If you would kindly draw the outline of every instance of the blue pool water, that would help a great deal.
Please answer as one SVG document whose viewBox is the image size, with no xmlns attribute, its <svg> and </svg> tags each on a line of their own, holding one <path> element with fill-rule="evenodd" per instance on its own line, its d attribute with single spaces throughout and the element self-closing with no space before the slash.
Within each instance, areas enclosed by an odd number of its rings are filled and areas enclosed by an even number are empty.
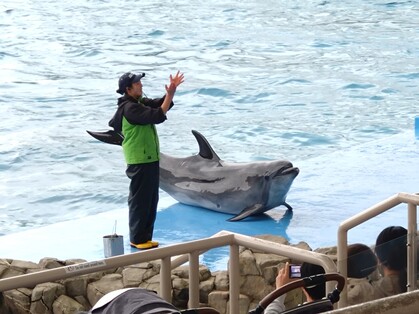
<svg viewBox="0 0 419 314">
<path fill-rule="evenodd" d="M 116 106 L 117 78 L 125 71 L 145 71 L 144 90 L 149 97 L 162 96 L 169 75 L 180 69 L 187 79 L 175 96 L 175 107 L 169 112 L 167 121 L 158 127 L 163 152 L 178 156 L 186 156 L 196 153 L 197 145 L 190 131 L 196 129 L 206 136 L 221 158 L 236 162 L 287 158 L 302 170 L 289 192 L 288 201 L 295 208 L 292 217 L 284 216 L 284 208 L 272 211 L 269 216 L 236 224 L 227 224 L 225 215 L 179 205 L 162 191 L 156 234 L 163 242 L 184 241 L 229 228 L 247 234 L 270 232 L 285 236 L 292 242 L 307 240 L 312 247 L 333 244 L 337 222 L 400 191 L 418 192 L 414 119 L 418 116 L 419 50 L 419 1 L 306 1 L 302 4 L 291 1 L 165 1 L 103 0 L 61 2 L 51 1 L 5 0 L 0 5 L 0 114 L 3 118 L 0 129 L 0 235 L 8 235 L 113 212 L 118 220 L 119 232 L 126 234 L 125 216 L 128 181 L 124 173 L 125 166 L 120 148 L 100 143 L 89 137 L 85 130 L 105 130 Z M 404 172 L 383 177 L 381 167 L 400 167 Z M 377 228 L 395 221 L 385 217 L 373 226 Z M 396 160 L 386 154 L 398 144 Z M 197 219 L 207 223 L 194 232 Z M 313 234 L 312 225 L 323 227 Z M 361 180 L 359 173 L 364 174 L 369 180 Z M 76 222 L 71 229 L 79 230 Z"/>
</svg>

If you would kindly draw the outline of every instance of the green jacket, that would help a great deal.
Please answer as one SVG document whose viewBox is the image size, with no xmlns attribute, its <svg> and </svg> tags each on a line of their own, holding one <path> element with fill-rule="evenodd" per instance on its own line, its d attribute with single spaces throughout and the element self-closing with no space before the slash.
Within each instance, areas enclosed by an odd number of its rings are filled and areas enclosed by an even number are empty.
<svg viewBox="0 0 419 314">
<path fill-rule="evenodd" d="M 155 125 L 164 122 L 167 118 L 160 107 L 165 98 L 155 99 L 142 98 L 139 103 L 133 98 L 127 95 L 118 98 L 118 108 L 114 116 L 108 124 L 115 129 L 114 130 L 122 133 L 124 137 L 122 145 L 126 163 L 130 165 L 135 164 L 149 163 L 158 161 L 160 157 L 159 144 L 159 140 Z"/>
<path fill-rule="evenodd" d="M 159 141 L 155 125 L 151 124 L 142 125 L 129 123 L 124 115 L 122 126 L 122 134 L 125 136 L 122 145 L 125 158 L 127 164 L 137 164 L 154 162 L 159 160 Z"/>
</svg>

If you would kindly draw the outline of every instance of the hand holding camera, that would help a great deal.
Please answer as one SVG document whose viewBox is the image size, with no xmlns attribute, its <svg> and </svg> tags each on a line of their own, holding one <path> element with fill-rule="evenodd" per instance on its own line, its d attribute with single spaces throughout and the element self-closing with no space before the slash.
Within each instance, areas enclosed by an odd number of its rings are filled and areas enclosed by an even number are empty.
<svg viewBox="0 0 419 314">
<path fill-rule="evenodd" d="M 301 265 L 299 265 L 291 264 L 287 262 L 283 268 L 279 269 L 278 274 L 275 281 L 276 285 L 276 288 L 279 288 L 286 284 L 291 282 L 301 277 Z"/>
</svg>

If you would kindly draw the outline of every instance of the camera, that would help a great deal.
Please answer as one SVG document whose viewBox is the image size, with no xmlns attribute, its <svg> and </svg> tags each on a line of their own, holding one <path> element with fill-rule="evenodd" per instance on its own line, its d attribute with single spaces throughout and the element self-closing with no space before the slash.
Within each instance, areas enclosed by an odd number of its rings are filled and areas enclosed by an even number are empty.
<svg viewBox="0 0 419 314">
<path fill-rule="evenodd" d="M 289 265 L 289 278 L 301 278 L 301 265 L 298 265 L 293 264 Z"/>
</svg>

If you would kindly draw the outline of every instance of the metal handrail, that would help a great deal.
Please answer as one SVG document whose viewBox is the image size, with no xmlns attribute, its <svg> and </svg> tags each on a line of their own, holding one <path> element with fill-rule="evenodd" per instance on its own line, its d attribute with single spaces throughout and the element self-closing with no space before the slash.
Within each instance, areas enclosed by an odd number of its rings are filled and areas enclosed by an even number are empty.
<svg viewBox="0 0 419 314">
<path fill-rule="evenodd" d="M 337 266 L 329 256 L 322 254 L 290 246 L 227 231 L 222 231 L 209 238 L 192 241 L 124 255 L 111 257 L 101 260 L 71 265 L 53 269 L 2 279 L 0 281 L 0 292 L 23 287 L 32 287 L 37 284 L 106 270 L 154 260 L 161 260 L 160 283 L 160 294 L 166 301 L 171 302 L 171 270 L 189 261 L 189 307 L 199 307 L 199 255 L 208 250 L 228 245 L 230 249 L 230 256 L 228 269 L 230 282 L 229 290 L 230 298 L 230 313 L 239 313 L 239 305 L 240 276 L 239 261 L 239 246 L 255 249 L 319 265 L 325 269 L 326 273 L 337 271 L 346 278 L 347 272 L 347 232 L 352 228 L 402 203 L 408 203 L 408 291 L 416 289 L 417 209 L 419 202 L 419 194 L 399 193 L 340 223 L 338 231 L 337 260 Z M 341 295 L 341 300 L 338 304 L 339 309 L 347 305 L 347 292 L 346 285 Z M 326 289 L 332 289 L 329 285 Z"/>
<path fill-rule="evenodd" d="M 101 260 L 71 265 L 3 279 L 0 280 L 0 292 L 23 287 L 32 287 L 38 284 L 81 275 L 154 260 L 161 260 L 160 283 L 160 296 L 171 303 L 171 270 L 189 261 L 189 294 L 190 298 L 188 305 L 191 308 L 199 306 L 199 255 L 208 250 L 224 246 L 230 246 L 229 273 L 229 287 L 230 313 L 239 313 L 240 274 L 239 251 L 239 246 L 256 249 L 266 252 L 280 255 L 323 266 L 326 272 L 336 272 L 336 265 L 329 256 L 282 244 L 226 231 L 221 231 L 210 238 L 202 239 L 134 253 L 111 257 Z M 173 256 L 177 257 L 171 260 Z"/>
<path fill-rule="evenodd" d="M 419 194 L 410 194 L 402 192 L 394 195 L 383 201 L 367 209 L 344 221 L 340 225 L 338 229 L 337 260 L 337 264 L 338 272 L 347 278 L 347 249 L 348 245 L 347 240 L 347 234 L 349 230 L 378 215 L 402 203 L 408 204 L 408 226 L 407 249 L 407 290 L 411 291 L 416 289 L 416 282 L 417 262 L 416 258 L 417 246 L 417 207 L 419 204 Z M 347 306 L 347 290 L 345 285 L 345 287 L 341 294 L 341 298 L 339 304 L 339 308 Z"/>
</svg>

